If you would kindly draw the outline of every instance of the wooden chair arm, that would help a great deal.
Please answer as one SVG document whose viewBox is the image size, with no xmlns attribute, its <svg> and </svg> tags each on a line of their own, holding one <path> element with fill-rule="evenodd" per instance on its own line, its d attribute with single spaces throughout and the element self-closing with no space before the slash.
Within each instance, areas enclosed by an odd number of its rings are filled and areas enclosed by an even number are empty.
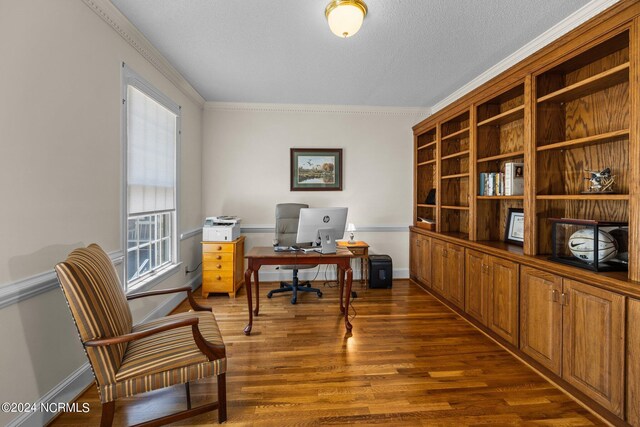
<svg viewBox="0 0 640 427">
<path fill-rule="evenodd" d="M 172 322 L 159 326 L 145 330 L 108 338 L 92 340 L 84 342 L 84 346 L 93 347 L 105 346 L 124 343 L 140 339 L 162 332 L 180 327 L 191 326 L 197 330 L 197 325 L 199 321 L 198 317 L 193 317 Z M 200 338 L 204 339 L 201 335 Z"/>
<path fill-rule="evenodd" d="M 185 287 L 166 289 L 158 290 L 127 295 L 127 300 L 131 300 L 144 297 L 152 296 L 161 295 L 180 292 L 187 292 L 187 297 L 191 306 L 193 310 L 198 311 L 207 311 L 212 312 L 212 308 L 203 306 L 197 303 L 193 297 L 191 287 L 187 286 L 183 286 Z"/>
</svg>

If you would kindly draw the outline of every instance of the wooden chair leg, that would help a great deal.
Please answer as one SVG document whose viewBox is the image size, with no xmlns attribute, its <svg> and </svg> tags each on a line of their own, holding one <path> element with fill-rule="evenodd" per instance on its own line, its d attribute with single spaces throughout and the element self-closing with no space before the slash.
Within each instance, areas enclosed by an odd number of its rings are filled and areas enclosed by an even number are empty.
<svg viewBox="0 0 640 427">
<path fill-rule="evenodd" d="M 191 409 L 192 407 L 191 403 L 190 388 L 190 384 L 191 383 L 187 382 L 185 384 L 186 393 L 187 405 L 187 409 Z"/>
<path fill-rule="evenodd" d="M 227 418 L 227 410 L 226 387 L 226 374 L 222 373 L 217 376 L 218 394 L 218 422 L 222 423 L 226 422 Z"/>
<path fill-rule="evenodd" d="M 102 413 L 101 418 L 100 427 L 111 427 L 113 423 L 113 420 L 115 412 L 115 400 L 110 402 L 104 403 L 102 405 Z"/>
</svg>

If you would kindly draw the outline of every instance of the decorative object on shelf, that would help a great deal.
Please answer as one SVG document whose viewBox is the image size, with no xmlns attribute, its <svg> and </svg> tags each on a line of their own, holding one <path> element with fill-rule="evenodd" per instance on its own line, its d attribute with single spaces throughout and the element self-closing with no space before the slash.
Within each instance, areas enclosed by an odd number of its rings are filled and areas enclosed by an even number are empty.
<svg viewBox="0 0 640 427">
<path fill-rule="evenodd" d="M 562 218 L 549 218 L 553 225 L 552 232 L 552 253 L 551 260 L 595 271 L 626 270 L 628 265 L 628 224 L 624 222 L 600 221 Z"/>
<path fill-rule="evenodd" d="M 367 5 L 361 0 L 333 0 L 325 7 L 325 15 L 331 30 L 337 37 L 347 38 L 352 36 L 358 32 L 368 11 Z"/>
<path fill-rule="evenodd" d="M 290 153 L 290 162 L 291 166 L 290 177 L 290 191 L 342 191 L 342 149 L 315 149 L 291 148 Z"/>
<path fill-rule="evenodd" d="M 507 223 L 505 235 L 505 242 L 521 246 L 523 246 L 524 240 L 524 210 L 520 208 L 509 208 L 507 219 Z"/>
<path fill-rule="evenodd" d="M 430 189 L 427 196 L 425 200 L 425 204 L 430 205 L 435 205 L 436 203 L 436 192 L 435 188 L 431 188 L 433 189 Z"/>
<path fill-rule="evenodd" d="M 587 170 L 591 176 L 583 179 L 590 182 L 589 187 L 587 191 L 583 191 L 582 194 L 605 193 L 613 193 L 613 187 L 615 180 L 616 176 L 611 174 L 611 169 L 608 167 L 600 171 L 593 171 Z"/>
<path fill-rule="evenodd" d="M 347 227 L 347 231 L 349 232 L 349 239 L 348 243 L 353 244 L 355 243 L 354 234 L 354 233 L 356 230 L 356 228 L 354 224 L 353 223 L 349 223 Z"/>
<path fill-rule="evenodd" d="M 430 219 L 426 219 L 421 217 L 417 217 L 416 226 L 429 230 L 435 230 L 435 226 L 436 224 L 434 220 Z"/>
</svg>

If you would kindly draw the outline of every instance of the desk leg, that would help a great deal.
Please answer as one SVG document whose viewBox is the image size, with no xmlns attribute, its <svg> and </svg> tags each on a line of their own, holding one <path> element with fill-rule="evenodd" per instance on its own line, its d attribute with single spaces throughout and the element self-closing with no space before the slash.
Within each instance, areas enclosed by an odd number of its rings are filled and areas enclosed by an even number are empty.
<svg viewBox="0 0 640 427">
<path fill-rule="evenodd" d="M 245 282 L 247 297 L 249 318 L 249 322 L 244 329 L 244 335 L 250 335 L 252 327 L 253 318 L 252 295 L 251 280 L 251 276 L 253 272 L 249 267 L 245 273 Z"/>
<path fill-rule="evenodd" d="M 364 264 L 365 266 L 364 260 L 364 256 L 360 258 L 361 267 L 360 270 L 361 276 L 360 283 L 364 283 L 365 281 L 365 275 Z"/>
<path fill-rule="evenodd" d="M 344 274 L 345 270 L 340 266 L 338 266 L 337 269 L 337 275 L 338 275 L 337 279 L 339 286 L 339 296 L 340 308 L 340 312 L 343 313 L 345 312 L 345 308 L 343 303 L 344 285 Z"/>
<path fill-rule="evenodd" d="M 255 285 L 255 290 L 256 290 L 255 294 L 256 306 L 254 310 L 254 314 L 257 316 L 259 312 L 259 293 L 260 295 L 259 288 L 259 271 L 256 269 L 253 273 Z"/>
<path fill-rule="evenodd" d="M 346 272 L 346 281 L 345 304 L 344 314 L 345 318 L 345 326 L 348 333 L 352 330 L 352 326 L 349 320 L 349 309 L 351 293 L 352 285 L 353 271 L 350 265 Z"/>
</svg>

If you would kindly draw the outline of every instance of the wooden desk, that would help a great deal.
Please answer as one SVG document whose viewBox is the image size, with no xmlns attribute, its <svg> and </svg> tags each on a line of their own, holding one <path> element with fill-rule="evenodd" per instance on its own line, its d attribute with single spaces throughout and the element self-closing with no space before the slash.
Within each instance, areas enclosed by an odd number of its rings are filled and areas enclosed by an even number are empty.
<svg viewBox="0 0 640 427">
<path fill-rule="evenodd" d="M 354 256 L 354 258 L 360 258 L 361 270 L 360 268 L 361 275 L 360 282 L 365 284 L 368 280 L 368 250 L 369 246 L 366 242 L 362 241 L 355 241 L 354 243 L 350 243 L 347 241 L 338 241 L 337 244 L 338 247 L 346 248 L 350 250 Z"/>
<path fill-rule="evenodd" d="M 336 254 L 328 254 L 293 252 L 275 252 L 272 247 L 254 247 L 244 256 L 248 261 L 248 267 L 245 273 L 245 279 L 247 298 L 249 310 L 249 323 L 244 329 L 245 335 L 249 335 L 252 329 L 253 315 L 259 315 L 259 279 L 258 271 L 262 265 L 302 265 L 335 264 L 338 268 L 338 279 L 340 290 L 340 312 L 344 314 L 345 327 L 348 333 L 352 328 L 348 318 L 348 310 L 350 302 L 353 272 L 349 262 L 354 255 L 346 248 L 338 248 Z M 255 299 L 257 303 L 253 309 L 251 279 L 252 274 L 255 282 Z M 346 275 L 346 290 L 345 287 L 345 273 Z"/>
</svg>

